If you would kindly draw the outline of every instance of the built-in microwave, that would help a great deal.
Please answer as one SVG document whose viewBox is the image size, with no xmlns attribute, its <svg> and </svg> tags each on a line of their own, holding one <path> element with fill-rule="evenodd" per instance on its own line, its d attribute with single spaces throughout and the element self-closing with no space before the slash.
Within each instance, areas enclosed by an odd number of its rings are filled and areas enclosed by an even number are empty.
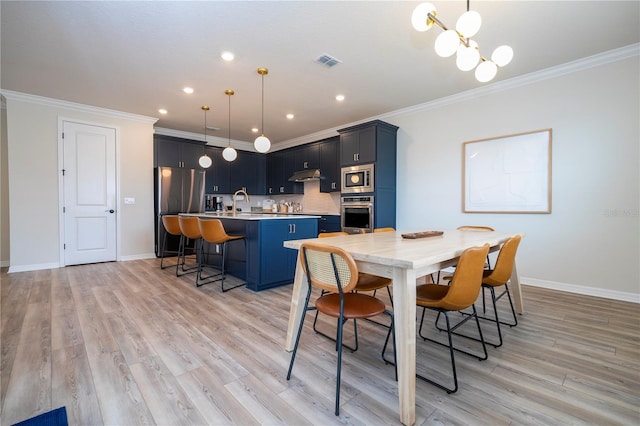
<svg viewBox="0 0 640 426">
<path fill-rule="evenodd" d="M 374 192 L 374 164 L 367 164 L 365 165 L 361 165 L 346 167 L 341 168 L 342 186 L 341 193 L 365 193 Z"/>
</svg>

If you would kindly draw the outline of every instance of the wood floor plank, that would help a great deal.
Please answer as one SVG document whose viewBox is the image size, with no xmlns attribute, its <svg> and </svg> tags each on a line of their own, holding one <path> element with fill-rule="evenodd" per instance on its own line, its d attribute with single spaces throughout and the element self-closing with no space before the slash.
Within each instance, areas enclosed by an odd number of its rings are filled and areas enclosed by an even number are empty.
<svg viewBox="0 0 640 426">
<path fill-rule="evenodd" d="M 50 288 L 46 282 L 40 281 L 34 282 L 30 294 L 25 315 L 20 334 L 20 338 L 16 352 L 9 381 L 9 385 L 3 405 L 3 418 L 6 418 L 7 424 L 12 424 L 50 410 L 51 406 L 51 325 Z"/>
<path fill-rule="evenodd" d="M 53 351 L 52 356 L 52 401 L 52 408 L 65 406 L 69 424 L 102 425 L 103 421 L 90 367 L 83 342 L 72 346 L 64 346 Z"/>
<path fill-rule="evenodd" d="M 177 277 L 172 269 L 161 270 L 157 259 L 103 263 L 13 274 L 0 270 L 0 424 L 9 424 L 64 404 L 71 424 L 93 425 L 150 424 L 296 424 L 340 425 L 399 424 L 397 389 L 393 367 L 381 361 L 380 353 L 386 330 L 376 324 L 358 322 L 359 349 L 355 352 L 344 350 L 343 357 L 340 416 L 334 416 L 336 361 L 335 344 L 312 330 L 313 313 L 308 313 L 291 380 L 285 380 L 291 354 L 284 350 L 292 287 L 285 286 L 257 293 L 242 287 L 222 294 L 219 282 L 195 288 L 192 275 Z M 460 390 L 452 396 L 421 380 L 416 380 L 416 425 L 521 424 L 636 424 L 640 418 L 640 305 L 523 286 L 526 314 L 518 316 L 518 327 L 502 327 L 504 346 L 489 349 L 486 362 L 456 353 Z M 421 340 L 417 342 L 418 372 L 450 381 L 448 349 Z M 489 339 L 497 338 L 496 324 L 482 321 L 483 332 Z M 320 317 L 319 326 L 332 334 L 335 330 L 334 319 Z M 498 309 L 501 318 L 508 318 L 511 309 L 501 300 Z M 457 338 L 455 344 L 474 349 L 478 343 Z M 345 341 L 353 342 L 353 329 L 350 322 L 345 328 Z M 443 333 L 433 330 L 433 315 L 425 326 L 434 335 L 443 339 Z M 377 295 L 391 306 L 385 291 Z"/>
<path fill-rule="evenodd" d="M 187 424 L 196 425 L 205 423 L 204 418 L 183 390 L 176 379 L 158 356 L 153 356 L 135 364 L 131 365 L 131 372 L 157 424 Z"/>
<path fill-rule="evenodd" d="M 241 404 L 226 388 L 224 383 L 220 381 L 217 374 L 209 369 L 204 367 L 185 373 L 177 378 L 179 382 L 185 391 L 206 420 L 208 424 L 217 425 L 244 425 L 248 426 L 261 424 L 260 420 L 251 415 L 250 411 Z"/>
</svg>

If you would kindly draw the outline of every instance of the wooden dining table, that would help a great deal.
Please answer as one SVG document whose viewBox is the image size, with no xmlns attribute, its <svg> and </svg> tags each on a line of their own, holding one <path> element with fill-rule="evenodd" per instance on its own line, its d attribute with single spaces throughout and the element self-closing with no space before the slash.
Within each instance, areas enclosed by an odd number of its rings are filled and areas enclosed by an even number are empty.
<svg viewBox="0 0 640 426">
<path fill-rule="evenodd" d="M 393 279 L 393 303 L 395 322 L 396 350 L 398 377 L 399 411 L 401 423 L 412 426 L 415 422 L 416 337 L 416 279 L 455 265 L 462 252 L 469 247 L 480 246 L 486 243 L 490 244 L 490 252 L 497 251 L 506 240 L 518 234 L 501 232 L 444 230 L 442 235 L 415 239 L 403 238 L 402 232 L 387 232 L 337 236 L 328 238 L 284 241 L 284 246 L 293 249 L 299 249 L 303 242 L 310 241 L 322 244 L 339 246 L 351 254 L 358 266 L 359 271 Z M 298 257 L 294 281 L 285 350 L 292 351 L 294 347 L 296 334 L 303 315 L 306 292 L 306 277 Z M 516 265 L 514 265 L 509 285 L 512 293 L 516 312 L 522 314 L 524 309 Z"/>
</svg>

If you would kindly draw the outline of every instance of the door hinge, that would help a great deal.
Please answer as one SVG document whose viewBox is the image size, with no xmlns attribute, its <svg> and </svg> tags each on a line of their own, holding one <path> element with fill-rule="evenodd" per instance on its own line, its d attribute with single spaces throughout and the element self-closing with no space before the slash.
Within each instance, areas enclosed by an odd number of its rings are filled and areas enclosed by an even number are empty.
<svg viewBox="0 0 640 426">
<path fill-rule="evenodd" d="M 66 213 L 66 207 L 63 206 L 62 211 L 64 213 Z"/>
<path fill-rule="evenodd" d="M 64 132 L 62 132 L 62 139 L 64 139 L 65 135 L 64 136 Z"/>
<path fill-rule="evenodd" d="M 66 250 L 66 244 L 67 243 L 63 244 L 63 250 Z"/>
<path fill-rule="evenodd" d="M 65 171 L 67 170 L 63 169 L 61 171 L 63 176 L 65 176 Z"/>
</svg>

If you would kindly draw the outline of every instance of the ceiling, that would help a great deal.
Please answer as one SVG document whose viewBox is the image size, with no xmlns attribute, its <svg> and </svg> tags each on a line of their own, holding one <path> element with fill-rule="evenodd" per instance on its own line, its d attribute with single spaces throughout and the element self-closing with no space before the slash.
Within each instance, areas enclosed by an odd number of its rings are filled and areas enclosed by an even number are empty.
<svg viewBox="0 0 640 426">
<path fill-rule="evenodd" d="M 14 91 L 159 118 L 156 127 L 198 134 L 204 133 L 204 116 L 200 105 L 210 106 L 206 124 L 220 128 L 207 134 L 228 139 L 229 101 L 224 89 L 236 90 L 231 100 L 231 139 L 250 142 L 257 136 L 249 129 L 261 126 L 261 79 L 256 68 L 267 67 L 270 73 L 264 77 L 264 131 L 274 145 L 480 87 L 472 72 L 458 71 L 454 58 L 439 58 L 432 47 L 440 29 L 436 27 L 424 34 L 411 29 L 410 16 L 418 2 L 390 1 L 155 1 L 41 2 L 1 0 L 0 5 L 1 27 L 1 89 Z M 484 23 L 475 39 L 484 57 L 501 44 L 508 44 L 514 49 L 514 60 L 501 70 L 490 84 L 640 42 L 640 1 L 471 1 L 471 9 L 480 12 Z M 451 28 L 466 9 L 465 1 L 432 1 L 438 9 L 438 18 Z M 331 69 L 314 61 L 325 53 L 343 62 Z M 219 57 L 225 49 L 235 54 L 235 60 L 227 63 Z M 186 85 L 196 90 L 190 96 L 181 91 Z M 339 92 L 347 98 L 341 104 L 334 99 Z M 158 108 L 167 108 L 168 114 L 160 116 Z M 296 114 L 292 121 L 284 117 L 286 113 Z"/>
</svg>

